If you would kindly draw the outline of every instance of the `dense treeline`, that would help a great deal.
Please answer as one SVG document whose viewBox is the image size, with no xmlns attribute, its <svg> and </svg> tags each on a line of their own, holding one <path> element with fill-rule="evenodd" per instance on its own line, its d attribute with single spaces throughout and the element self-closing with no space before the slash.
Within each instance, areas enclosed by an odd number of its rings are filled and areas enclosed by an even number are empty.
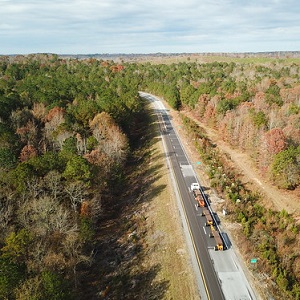
<svg viewBox="0 0 300 300">
<path fill-rule="evenodd" d="M 91 60 L 84 61 L 59 59 L 56 55 L 20 56 L 10 62 L 8 57 L 2 57 L 0 64 L 0 207 L 1 220 L 0 225 L 0 299 L 74 299 L 78 280 L 78 268 L 83 265 L 92 263 L 92 255 L 94 251 L 93 236 L 103 213 L 103 204 L 114 200 L 113 195 L 123 188 L 122 181 L 126 162 L 140 129 L 138 125 L 144 108 L 138 94 L 139 78 L 128 65 L 125 71 L 123 67 L 110 62 Z"/>
<path fill-rule="evenodd" d="M 183 63 L 167 65 L 145 65 L 145 73 L 143 82 L 145 89 L 163 97 L 169 102 L 171 106 L 177 109 L 181 107 L 190 109 L 199 120 L 212 127 L 218 129 L 219 135 L 233 146 L 249 153 L 261 171 L 272 179 L 278 187 L 286 189 L 295 189 L 300 183 L 300 88 L 300 66 L 296 64 L 286 65 L 283 60 L 276 63 L 265 65 L 244 64 L 221 62 L 203 64 L 193 63 Z"/>
</svg>

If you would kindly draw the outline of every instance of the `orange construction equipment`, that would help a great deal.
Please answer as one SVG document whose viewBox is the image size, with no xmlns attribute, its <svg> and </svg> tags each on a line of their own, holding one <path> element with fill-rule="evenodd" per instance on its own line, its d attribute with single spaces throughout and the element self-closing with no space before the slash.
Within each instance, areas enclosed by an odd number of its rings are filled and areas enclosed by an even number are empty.
<svg viewBox="0 0 300 300">
<path fill-rule="evenodd" d="M 199 189 L 195 189 L 194 191 L 193 189 L 193 192 L 195 199 L 198 203 L 198 207 L 204 207 L 206 206 L 205 199 L 204 201 L 203 196 L 200 190 Z"/>
</svg>

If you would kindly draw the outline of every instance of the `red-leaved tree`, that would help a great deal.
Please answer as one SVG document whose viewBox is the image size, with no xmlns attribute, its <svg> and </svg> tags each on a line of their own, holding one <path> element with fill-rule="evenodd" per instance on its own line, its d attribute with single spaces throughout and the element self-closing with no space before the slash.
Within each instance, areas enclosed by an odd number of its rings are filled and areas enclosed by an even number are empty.
<svg viewBox="0 0 300 300">
<path fill-rule="evenodd" d="M 285 149 L 286 149 L 287 145 L 287 140 L 285 135 L 281 128 L 273 128 L 267 132 L 262 136 L 262 140 L 261 145 L 259 152 L 259 163 L 260 167 L 263 172 L 267 171 L 268 168 L 273 159 L 274 155 L 275 155 Z"/>
</svg>

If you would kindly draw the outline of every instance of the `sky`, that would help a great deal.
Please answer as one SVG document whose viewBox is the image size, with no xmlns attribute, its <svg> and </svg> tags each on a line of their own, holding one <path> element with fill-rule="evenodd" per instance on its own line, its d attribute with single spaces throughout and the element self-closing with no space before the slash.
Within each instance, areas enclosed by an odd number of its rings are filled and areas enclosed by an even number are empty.
<svg viewBox="0 0 300 300">
<path fill-rule="evenodd" d="M 210 53 L 229 52 L 233 53 L 281 51 L 300 51 L 300 0 L 294 0 L 120 0 L 0 0 L 0 55 L 15 54 L 47 53 L 66 54 L 113 54 L 122 53 L 126 54 L 175 53 Z"/>
</svg>

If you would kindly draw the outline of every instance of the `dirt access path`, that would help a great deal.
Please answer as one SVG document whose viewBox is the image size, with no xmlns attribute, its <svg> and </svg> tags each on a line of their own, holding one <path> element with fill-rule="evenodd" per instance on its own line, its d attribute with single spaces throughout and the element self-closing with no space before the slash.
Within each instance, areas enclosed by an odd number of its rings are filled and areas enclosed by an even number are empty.
<svg viewBox="0 0 300 300">
<path fill-rule="evenodd" d="M 207 135 L 213 143 L 215 143 L 220 151 L 227 154 L 230 158 L 234 166 L 241 174 L 243 182 L 247 183 L 252 190 L 256 190 L 263 195 L 262 200 L 265 207 L 280 211 L 280 210 L 284 209 L 289 213 L 293 214 L 294 218 L 299 218 L 300 214 L 300 189 L 293 191 L 280 190 L 270 182 L 264 179 L 255 166 L 248 154 L 244 153 L 232 148 L 219 137 L 216 131 L 208 127 L 195 118 L 190 111 L 184 110 L 180 112 L 192 119 L 201 127 L 205 130 Z M 183 141 L 192 160 L 196 161 L 199 156 L 196 151 L 191 148 L 193 147 L 187 147 L 190 142 L 186 134 L 182 128 L 181 130 L 182 122 L 178 112 L 171 109 L 165 101 L 164 104 L 169 109 L 173 124 L 175 125 L 178 133 Z"/>
</svg>

